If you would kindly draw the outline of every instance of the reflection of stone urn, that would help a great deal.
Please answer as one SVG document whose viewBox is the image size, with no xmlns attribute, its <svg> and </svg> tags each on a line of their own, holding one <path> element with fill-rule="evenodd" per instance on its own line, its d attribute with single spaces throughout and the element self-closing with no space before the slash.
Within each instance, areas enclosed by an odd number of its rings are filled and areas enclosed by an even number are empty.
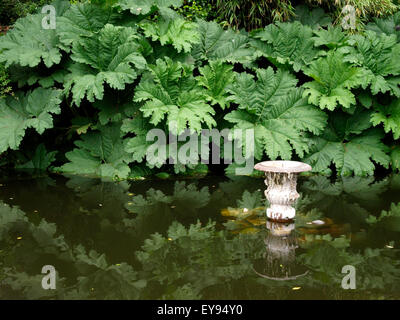
<svg viewBox="0 0 400 320">
<path fill-rule="evenodd" d="M 257 170 L 264 171 L 266 176 L 265 184 L 267 185 L 267 189 L 265 192 L 266 197 L 270 204 L 270 206 L 267 210 L 267 215 L 268 219 L 278 222 L 287 222 L 293 220 L 295 216 L 295 210 L 292 206 L 299 197 L 299 195 L 296 190 L 297 178 L 298 173 L 312 170 L 311 166 L 302 162 L 290 161 L 267 161 L 256 164 L 254 168 Z"/>
<path fill-rule="evenodd" d="M 308 273 L 303 266 L 296 264 L 296 248 L 298 247 L 294 223 L 279 223 L 268 221 L 267 223 L 268 235 L 264 241 L 266 250 L 263 259 L 256 261 L 253 265 L 254 270 L 259 276 L 273 280 L 293 280 L 305 275 Z"/>
</svg>

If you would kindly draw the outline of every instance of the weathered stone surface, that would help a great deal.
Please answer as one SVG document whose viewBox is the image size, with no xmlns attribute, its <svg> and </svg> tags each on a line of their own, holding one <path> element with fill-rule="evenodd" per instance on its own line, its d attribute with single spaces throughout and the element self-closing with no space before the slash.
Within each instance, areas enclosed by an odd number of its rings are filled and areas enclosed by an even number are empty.
<svg viewBox="0 0 400 320">
<path fill-rule="evenodd" d="M 265 192 L 266 197 L 270 204 L 270 206 L 267 210 L 267 216 L 269 220 L 280 222 L 285 222 L 293 220 L 295 216 L 295 208 L 291 206 L 293 205 L 300 195 L 296 192 L 297 178 L 298 173 L 312 170 L 311 166 L 302 162 L 292 161 L 267 161 L 256 164 L 254 168 L 257 170 L 264 171 L 266 176 L 265 184 L 267 185 L 267 189 Z"/>
</svg>

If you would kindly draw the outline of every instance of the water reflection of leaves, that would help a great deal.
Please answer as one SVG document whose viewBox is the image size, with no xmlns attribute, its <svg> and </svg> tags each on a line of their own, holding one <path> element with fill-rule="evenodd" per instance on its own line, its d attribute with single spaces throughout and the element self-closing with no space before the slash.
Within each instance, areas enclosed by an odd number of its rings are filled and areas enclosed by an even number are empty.
<svg viewBox="0 0 400 320">
<path fill-rule="evenodd" d="M 385 247 L 391 249 L 399 247 L 400 243 L 400 203 L 392 203 L 389 210 L 384 210 L 378 215 L 369 215 L 366 221 L 369 227 L 365 229 L 363 233 L 360 233 L 360 237 L 363 237 L 368 246 L 374 248 L 378 248 Z"/>
<path fill-rule="evenodd" d="M 380 195 L 387 190 L 389 183 L 389 179 L 385 179 L 381 181 L 375 182 L 373 177 L 364 178 L 362 177 L 344 177 L 332 183 L 329 178 L 320 176 L 312 176 L 300 187 L 304 197 L 299 201 L 298 206 L 301 207 L 311 208 L 316 207 L 323 211 L 325 215 L 332 216 L 338 219 L 352 222 L 352 224 L 356 226 L 363 223 L 371 210 L 375 210 L 382 205 L 383 200 Z"/>
<path fill-rule="evenodd" d="M 152 188 L 147 191 L 147 197 L 145 198 L 141 195 L 133 197 L 132 204 L 128 204 L 128 210 L 135 213 L 141 213 L 144 211 L 150 211 L 152 206 L 160 204 L 175 205 L 176 207 L 176 211 L 180 211 L 184 214 L 194 213 L 194 211 L 207 205 L 210 199 L 210 195 L 207 187 L 204 187 L 199 190 L 195 184 L 188 184 L 187 186 L 185 181 L 176 181 L 174 187 L 172 195 L 168 196 L 161 191 Z"/>
<path fill-rule="evenodd" d="M 129 185 L 126 181 L 116 183 L 114 182 L 102 181 L 99 179 L 93 179 L 76 176 L 72 176 L 66 184 L 66 186 L 72 189 L 80 199 L 79 204 L 89 211 L 98 215 L 105 219 L 115 222 L 119 222 L 125 216 L 124 204 L 128 201 L 129 197 L 128 195 Z"/>
<path fill-rule="evenodd" d="M 396 204 L 392 203 L 390 210 L 386 211 L 384 209 L 378 217 L 371 215 L 366 219 L 366 222 L 370 224 L 375 224 L 384 223 L 390 228 L 391 226 L 393 231 L 400 231 L 400 203 Z"/>
<path fill-rule="evenodd" d="M 195 220 L 201 213 L 200 209 L 206 207 L 210 200 L 210 194 L 207 186 L 200 189 L 194 184 L 188 184 L 183 181 L 176 181 L 173 189 L 172 194 L 168 195 L 161 191 L 151 188 L 147 191 L 145 196 L 141 195 L 133 196 L 131 201 L 127 202 L 126 207 L 130 212 L 136 214 L 123 220 L 124 226 L 134 230 L 139 236 L 144 238 L 145 236 L 155 232 L 164 232 L 175 219 L 186 222 Z"/>
<path fill-rule="evenodd" d="M 181 224 L 174 222 L 168 230 L 166 238 L 156 233 L 145 241 L 141 251 L 137 252 L 137 256 L 142 265 L 144 270 L 150 273 L 154 282 L 159 282 L 175 290 L 180 290 L 179 283 L 189 283 L 192 294 L 198 296 L 204 289 L 226 282 L 242 278 L 251 272 L 251 255 L 256 247 L 263 249 L 262 241 L 257 237 L 250 235 L 235 237 L 227 240 L 225 231 L 217 231 L 213 222 L 203 225 L 199 222 L 186 228 Z"/>
<path fill-rule="evenodd" d="M 262 195 L 261 191 L 256 191 L 252 193 L 248 192 L 250 191 L 245 190 L 243 193 L 241 200 L 237 200 L 238 207 L 250 209 L 255 209 L 255 208 L 263 206 Z"/>
<path fill-rule="evenodd" d="M 91 298 L 106 299 L 138 299 L 142 290 L 146 285 L 146 281 L 138 279 L 138 273 L 134 270 L 132 266 L 126 263 L 108 265 L 105 254 L 100 254 L 93 250 L 87 251 L 82 245 L 78 245 L 73 251 L 76 267 L 79 272 L 77 279 L 77 283 L 73 286 L 72 290 L 66 293 L 66 299 L 83 299 L 88 298 L 88 294 Z"/>
<path fill-rule="evenodd" d="M 400 253 L 383 249 L 374 249 L 368 248 L 358 251 L 353 251 L 349 245 L 349 240 L 343 237 L 339 238 L 333 238 L 328 236 L 324 236 L 302 244 L 303 247 L 308 249 L 302 254 L 298 258 L 313 271 L 312 276 L 309 280 L 312 286 L 319 285 L 326 286 L 331 293 L 336 290 L 340 294 L 340 284 L 343 277 L 341 270 L 344 265 L 353 265 L 356 269 L 357 279 L 357 290 L 363 290 L 367 292 L 374 289 L 384 289 L 387 295 L 391 295 L 398 296 L 396 292 L 400 289 L 400 283 L 397 281 L 400 276 L 400 262 L 396 256 Z"/>
<path fill-rule="evenodd" d="M 357 269 L 357 294 L 363 298 L 372 296 L 371 290 L 380 289 L 380 295 L 395 297 L 399 291 L 400 266 L 398 249 L 387 249 L 377 240 L 367 246 L 349 246 L 349 238 L 333 238 L 328 235 L 320 236 L 307 236 L 301 241 L 302 251 L 297 254 L 296 259 L 312 271 L 303 279 L 279 283 L 257 277 L 252 269 L 253 259 L 262 257 L 265 251 L 265 232 L 262 228 L 255 234 L 232 234 L 215 221 L 205 222 L 209 217 L 216 219 L 216 212 L 225 207 L 254 209 L 263 204 L 262 192 L 263 182 L 248 178 L 202 187 L 201 183 L 175 182 L 173 189 L 154 187 L 143 195 L 129 195 L 129 184 L 117 184 L 88 179 L 72 178 L 67 185 L 74 192 L 57 194 L 51 202 L 57 200 L 68 206 L 68 215 L 57 215 L 56 224 L 25 214 L 21 209 L 0 203 L 0 244 L 4 250 L 0 252 L 0 288 L 0 297 L 32 298 L 113 299 L 140 299 L 153 298 L 176 299 L 221 298 L 225 299 L 290 298 L 293 286 L 299 286 L 308 292 L 318 292 L 327 297 L 355 297 L 356 293 L 343 293 L 340 284 L 342 278 L 341 267 L 345 264 L 355 265 Z M 375 183 L 371 180 L 346 179 L 332 183 L 328 180 L 312 177 L 301 187 L 304 200 L 298 204 L 297 228 L 328 214 L 335 216 L 338 205 L 342 207 L 362 208 L 365 214 L 375 214 L 368 202 L 368 196 L 373 203 L 386 189 L 385 180 Z M 39 268 L 50 262 L 56 266 L 62 279 L 55 294 L 49 297 L 49 291 L 37 290 Z M 79 207 L 85 209 L 89 214 L 79 213 Z M 385 231 L 391 238 L 384 241 L 399 239 Z M 387 215 L 397 215 L 396 209 Z M 353 212 L 347 212 L 347 222 Z M 199 218 L 203 222 L 192 224 Z M 365 191 L 367 196 L 357 195 Z M 77 237 L 77 232 L 82 233 L 82 237 Z M 372 239 L 372 235 L 367 232 L 367 237 Z M 47 215 L 51 220 L 55 215 Z M 356 216 L 355 222 L 362 220 Z M 30 192 L 28 187 L 22 191 Z"/>
<path fill-rule="evenodd" d="M 130 265 L 123 263 L 116 265 L 108 264 L 104 254 L 99 254 L 91 249 L 87 254 L 84 246 L 71 247 L 65 240 L 63 235 L 58 235 L 56 225 L 43 220 L 37 225 L 29 221 L 24 212 L 19 209 L 0 203 L 0 242 L 5 250 L 2 252 L 3 272 L 0 271 L 1 287 L 5 287 L 17 293 L 16 297 L 32 299 L 47 298 L 63 298 L 82 299 L 99 297 L 103 298 L 126 299 L 137 299 L 146 282 L 137 278 L 137 274 Z M 67 285 L 65 278 L 58 278 L 56 291 L 42 289 L 41 283 L 42 275 L 38 275 L 43 265 L 49 262 L 56 266 L 56 270 L 63 274 L 76 275 L 76 281 L 73 276 L 68 281 L 73 283 Z M 101 296 L 94 294 L 96 288 Z"/>
<path fill-rule="evenodd" d="M 375 181 L 374 177 L 343 177 L 331 183 L 329 177 L 319 176 L 312 176 L 303 185 L 303 190 L 309 191 L 313 191 L 316 196 L 321 198 L 325 196 L 333 196 L 346 195 L 364 201 L 374 202 L 379 201 L 379 195 L 386 190 L 389 182 L 388 178 L 381 181 Z"/>
</svg>

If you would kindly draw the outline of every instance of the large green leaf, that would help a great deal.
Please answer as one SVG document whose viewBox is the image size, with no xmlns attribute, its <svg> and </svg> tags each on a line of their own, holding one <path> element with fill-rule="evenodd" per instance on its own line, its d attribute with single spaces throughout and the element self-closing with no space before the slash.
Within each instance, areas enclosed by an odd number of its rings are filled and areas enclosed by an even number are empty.
<svg viewBox="0 0 400 320">
<path fill-rule="evenodd" d="M 289 72 L 280 70 L 275 73 L 272 68 L 257 70 L 257 82 L 251 74 L 242 73 L 236 75 L 236 80 L 229 90 L 232 95 L 232 100 L 239 105 L 239 110 L 229 113 L 224 119 L 235 124 L 235 128 L 244 129 L 254 129 L 255 143 L 255 159 L 261 159 L 264 152 L 272 159 L 279 157 L 283 159 L 291 159 L 293 150 L 302 157 L 309 149 L 309 142 L 303 133 L 307 131 L 317 134 L 323 130 L 327 119 L 326 114 L 308 103 L 302 96 L 303 91 L 296 87 L 297 81 Z"/>
<path fill-rule="evenodd" d="M 332 173 L 330 167 L 332 162 L 334 164 L 338 173 L 343 176 L 354 174 L 362 176 L 367 175 L 372 175 L 376 167 L 372 161 L 387 168 L 391 159 L 387 154 L 389 150 L 381 141 L 384 136 L 383 132 L 378 129 L 369 129 L 371 125 L 370 120 L 370 112 L 366 111 L 357 111 L 354 115 L 350 115 L 342 113 L 337 113 L 331 116 L 329 124 L 322 136 L 314 138 L 316 143 L 311 149 L 310 154 L 303 159 L 313 167 L 313 171 L 328 174 Z"/>
<path fill-rule="evenodd" d="M 0 46 L 0 62 L 4 62 L 7 67 L 13 64 L 24 66 L 34 67 L 38 65 L 42 62 L 49 68 L 54 65 L 60 63 L 61 57 L 60 44 L 56 29 L 44 29 L 42 26 L 42 21 L 45 16 L 44 14 L 38 14 L 34 15 L 28 15 L 27 17 L 19 19 L 15 24 L 12 30 L 9 31 L 6 36 L 1 37 Z"/>
<path fill-rule="evenodd" d="M 106 95 L 104 99 L 100 101 L 96 101 L 93 105 L 95 108 L 99 110 L 98 114 L 98 118 L 101 125 L 105 125 L 109 123 L 120 122 L 129 116 L 137 116 L 137 107 L 134 103 L 130 102 L 126 103 L 119 103 L 119 101 L 116 101 L 115 97 L 110 95 Z"/>
<path fill-rule="evenodd" d="M 392 150 L 391 155 L 391 164 L 393 171 L 400 171 L 400 147 L 397 146 Z"/>
<path fill-rule="evenodd" d="M 154 41 L 159 41 L 163 45 L 171 44 L 178 52 L 184 51 L 185 52 L 190 52 L 193 45 L 199 42 L 199 34 L 197 30 L 197 24 L 185 20 L 185 19 L 178 17 L 172 19 L 160 17 L 156 22 L 150 21 L 145 22 L 140 25 L 143 30 L 146 37 L 150 38 Z"/>
<path fill-rule="evenodd" d="M 346 41 L 348 40 L 348 35 L 341 29 L 343 28 L 330 26 L 326 29 L 322 29 L 314 30 L 314 32 L 315 36 L 313 38 L 315 46 L 325 46 L 329 48 L 330 49 L 332 49 L 346 45 Z"/>
<path fill-rule="evenodd" d="M 215 121 L 212 116 L 215 112 L 212 107 L 207 104 L 204 91 L 197 83 L 192 74 L 193 67 L 176 62 L 167 58 L 164 60 L 157 60 L 156 65 L 148 65 L 151 71 L 148 75 L 143 77 L 136 90 L 134 101 L 139 102 L 146 102 L 141 109 L 145 117 L 150 117 L 150 123 L 157 125 L 167 117 L 167 121 L 170 125 L 174 121 L 176 127 L 169 128 L 180 135 L 187 127 L 200 133 L 203 124 L 210 128 L 216 125 Z"/>
<path fill-rule="evenodd" d="M 219 61 L 211 61 L 210 64 L 203 67 L 199 69 L 201 76 L 195 77 L 199 84 L 206 88 L 206 96 L 207 100 L 211 102 L 212 105 L 219 104 L 223 110 L 225 107 L 229 107 L 229 100 L 227 96 L 226 89 L 233 81 L 234 79 L 233 67 L 229 65 L 223 63 Z"/>
<path fill-rule="evenodd" d="M 17 168 L 26 169 L 42 170 L 43 171 L 48 169 L 52 163 L 53 162 L 55 161 L 55 157 L 57 153 L 57 151 L 55 151 L 47 152 L 46 148 L 44 144 L 40 144 L 36 149 L 36 150 L 31 160 L 21 165 L 17 166 Z"/>
<path fill-rule="evenodd" d="M 70 161 L 59 168 L 62 172 L 76 174 L 87 174 L 97 176 L 112 178 L 127 178 L 130 172 L 128 164 L 131 161 L 129 155 L 125 152 L 119 124 L 104 126 L 100 127 L 98 131 L 93 131 L 82 135 L 82 140 L 75 141 L 76 148 L 71 151 L 66 153 L 66 157 Z"/>
<path fill-rule="evenodd" d="M 64 82 L 64 78 L 68 71 L 64 69 L 58 69 L 53 72 L 49 74 L 48 70 L 44 70 L 39 66 L 32 68 L 27 67 L 23 67 L 16 65 L 12 65 L 14 66 L 10 66 L 8 70 L 12 81 L 18 83 L 18 87 L 21 88 L 27 85 L 31 86 L 37 83 L 44 88 L 48 88 L 52 87 L 56 85 L 56 83 L 61 84 Z"/>
<path fill-rule="evenodd" d="M 140 162 L 144 160 L 146 156 L 147 149 L 153 142 L 146 142 L 146 135 L 152 128 L 149 124 L 147 120 L 143 118 L 142 114 L 135 114 L 133 118 L 127 119 L 124 120 L 121 129 L 124 133 L 130 134 L 134 133 L 136 136 L 132 138 L 127 138 L 126 140 L 125 149 L 131 156 L 132 161 Z"/>
<path fill-rule="evenodd" d="M 38 88 L 25 94 L 18 92 L 14 97 L 10 96 L 0 100 L 0 154 L 9 148 L 16 150 L 19 146 L 25 134 L 26 128 L 33 128 L 41 135 L 45 130 L 53 127 L 53 119 L 52 114 L 58 114 L 62 111 L 59 106 L 61 102 L 60 98 L 61 92 L 57 90 Z"/>
<path fill-rule="evenodd" d="M 400 40 L 400 32 L 397 28 L 400 24 L 400 12 L 398 12 L 393 15 L 384 18 L 378 19 L 380 18 L 373 18 L 373 22 L 371 22 L 366 25 L 366 29 L 374 31 L 378 34 L 385 34 L 389 36 L 390 35 L 394 34 L 396 35 L 398 40 Z"/>
<path fill-rule="evenodd" d="M 391 105 L 378 105 L 376 112 L 373 113 L 371 117 L 371 121 L 374 126 L 376 126 L 382 123 L 384 127 L 385 132 L 389 134 L 390 130 L 393 134 L 395 140 L 400 138 L 400 99 L 396 99 L 389 104 Z"/>
<path fill-rule="evenodd" d="M 64 45 L 66 50 L 69 51 L 71 46 L 83 38 L 95 35 L 107 24 L 112 24 L 116 21 L 117 15 L 113 12 L 111 8 L 102 6 L 93 5 L 89 3 L 78 3 L 71 6 L 70 9 L 65 12 L 63 16 L 58 19 L 57 24 L 57 32 L 60 36 L 60 40 Z"/>
<path fill-rule="evenodd" d="M 304 5 L 300 5 L 295 8 L 295 15 L 294 19 L 298 21 L 304 25 L 307 25 L 313 28 L 323 27 L 326 26 L 331 23 L 331 18 L 326 14 L 322 8 L 316 8 L 310 9 L 308 6 Z"/>
<path fill-rule="evenodd" d="M 141 162 L 146 159 L 145 163 L 147 167 L 152 168 L 156 167 L 159 168 L 167 163 L 167 159 L 169 158 L 173 160 L 175 173 L 185 173 L 189 169 L 195 169 L 198 162 L 199 155 L 195 154 L 189 156 L 191 156 L 190 160 L 183 163 L 181 163 L 177 153 L 173 151 L 170 152 L 170 146 L 166 140 L 166 147 L 165 145 L 166 156 L 157 155 L 152 152 L 148 153 L 148 148 L 155 144 L 153 140 L 147 141 L 147 135 L 151 130 L 156 128 L 164 131 L 167 127 L 160 125 L 162 126 L 155 127 L 146 119 L 140 111 L 138 111 L 132 114 L 132 118 L 127 118 L 123 120 L 123 124 L 120 131 L 130 135 L 135 134 L 135 137 L 127 137 L 125 140 L 125 150 L 130 156 L 132 161 L 137 162 Z M 186 142 L 177 141 L 177 151 Z M 173 131 L 173 127 L 169 130 Z"/>
<path fill-rule="evenodd" d="M 308 96 L 308 102 L 318 106 L 322 109 L 334 110 L 337 106 L 341 106 L 345 108 L 349 108 L 357 102 L 354 95 L 350 89 L 354 88 L 366 83 L 363 70 L 359 68 L 353 67 L 348 63 L 344 61 L 344 56 L 340 53 L 336 51 L 329 51 L 326 57 L 323 57 L 311 63 L 309 67 L 304 70 L 304 73 L 314 79 L 314 81 L 305 83 L 304 86 L 306 89 L 304 92 L 304 96 Z"/>
<path fill-rule="evenodd" d="M 66 76 L 65 89 L 66 92 L 71 91 L 73 96 L 74 103 L 79 106 L 82 99 L 86 96 L 89 101 L 93 102 L 95 98 L 99 100 L 103 99 L 104 89 L 104 82 L 114 89 L 123 90 L 126 84 L 132 83 L 136 78 L 139 70 L 145 69 L 146 61 L 141 54 L 140 50 L 140 46 L 136 41 L 137 37 L 133 28 L 118 27 L 108 24 L 97 35 L 84 38 L 79 41 L 74 43 L 73 50 L 71 57 L 77 64 L 72 64 L 69 68 L 70 74 Z"/>
<path fill-rule="evenodd" d="M 258 54 L 266 57 L 272 60 L 273 63 L 280 64 L 290 64 L 296 72 L 302 69 L 318 56 L 318 50 L 314 48 L 313 33 L 311 28 L 298 22 L 288 23 L 278 23 L 266 26 L 264 30 L 255 32 L 254 36 L 257 40 L 253 41 L 252 44 L 256 49 Z"/>
<path fill-rule="evenodd" d="M 236 62 L 246 64 L 246 65 L 253 61 L 252 57 L 254 52 L 253 50 L 249 48 L 249 38 L 247 33 L 242 33 L 236 32 L 230 29 L 225 30 L 215 22 L 207 22 L 200 20 L 198 23 L 198 29 L 200 36 L 200 40 L 199 44 L 195 45 L 192 51 L 193 57 L 197 60 L 217 60 L 226 61 L 234 63 Z"/>
<path fill-rule="evenodd" d="M 388 36 L 384 34 L 378 35 L 374 32 L 368 31 L 363 35 L 355 35 L 347 42 L 352 46 L 347 48 L 348 53 L 345 57 L 345 60 L 363 68 L 365 80 L 363 84 L 363 89 L 370 85 L 371 92 L 375 95 L 379 93 L 389 92 L 393 95 L 400 97 L 400 89 L 398 86 L 400 83 L 400 43 L 398 43 L 395 35 Z"/>
</svg>

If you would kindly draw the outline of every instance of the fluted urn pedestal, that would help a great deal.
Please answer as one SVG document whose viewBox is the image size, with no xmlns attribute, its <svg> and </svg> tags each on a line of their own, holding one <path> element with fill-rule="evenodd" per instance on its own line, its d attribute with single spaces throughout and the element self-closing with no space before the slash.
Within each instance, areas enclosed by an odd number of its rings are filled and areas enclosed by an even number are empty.
<svg viewBox="0 0 400 320">
<path fill-rule="evenodd" d="M 295 216 L 295 208 L 292 206 L 299 197 L 299 195 L 296 189 L 297 183 L 297 177 L 300 172 L 312 171 L 312 169 L 310 165 L 301 162 L 293 161 L 265 161 L 255 165 L 255 169 L 265 172 L 266 177 L 265 182 L 267 186 L 265 193 L 266 197 L 270 204 L 270 206 L 267 210 L 267 218 L 272 221 L 279 222 L 289 222 L 293 220 Z"/>
</svg>

